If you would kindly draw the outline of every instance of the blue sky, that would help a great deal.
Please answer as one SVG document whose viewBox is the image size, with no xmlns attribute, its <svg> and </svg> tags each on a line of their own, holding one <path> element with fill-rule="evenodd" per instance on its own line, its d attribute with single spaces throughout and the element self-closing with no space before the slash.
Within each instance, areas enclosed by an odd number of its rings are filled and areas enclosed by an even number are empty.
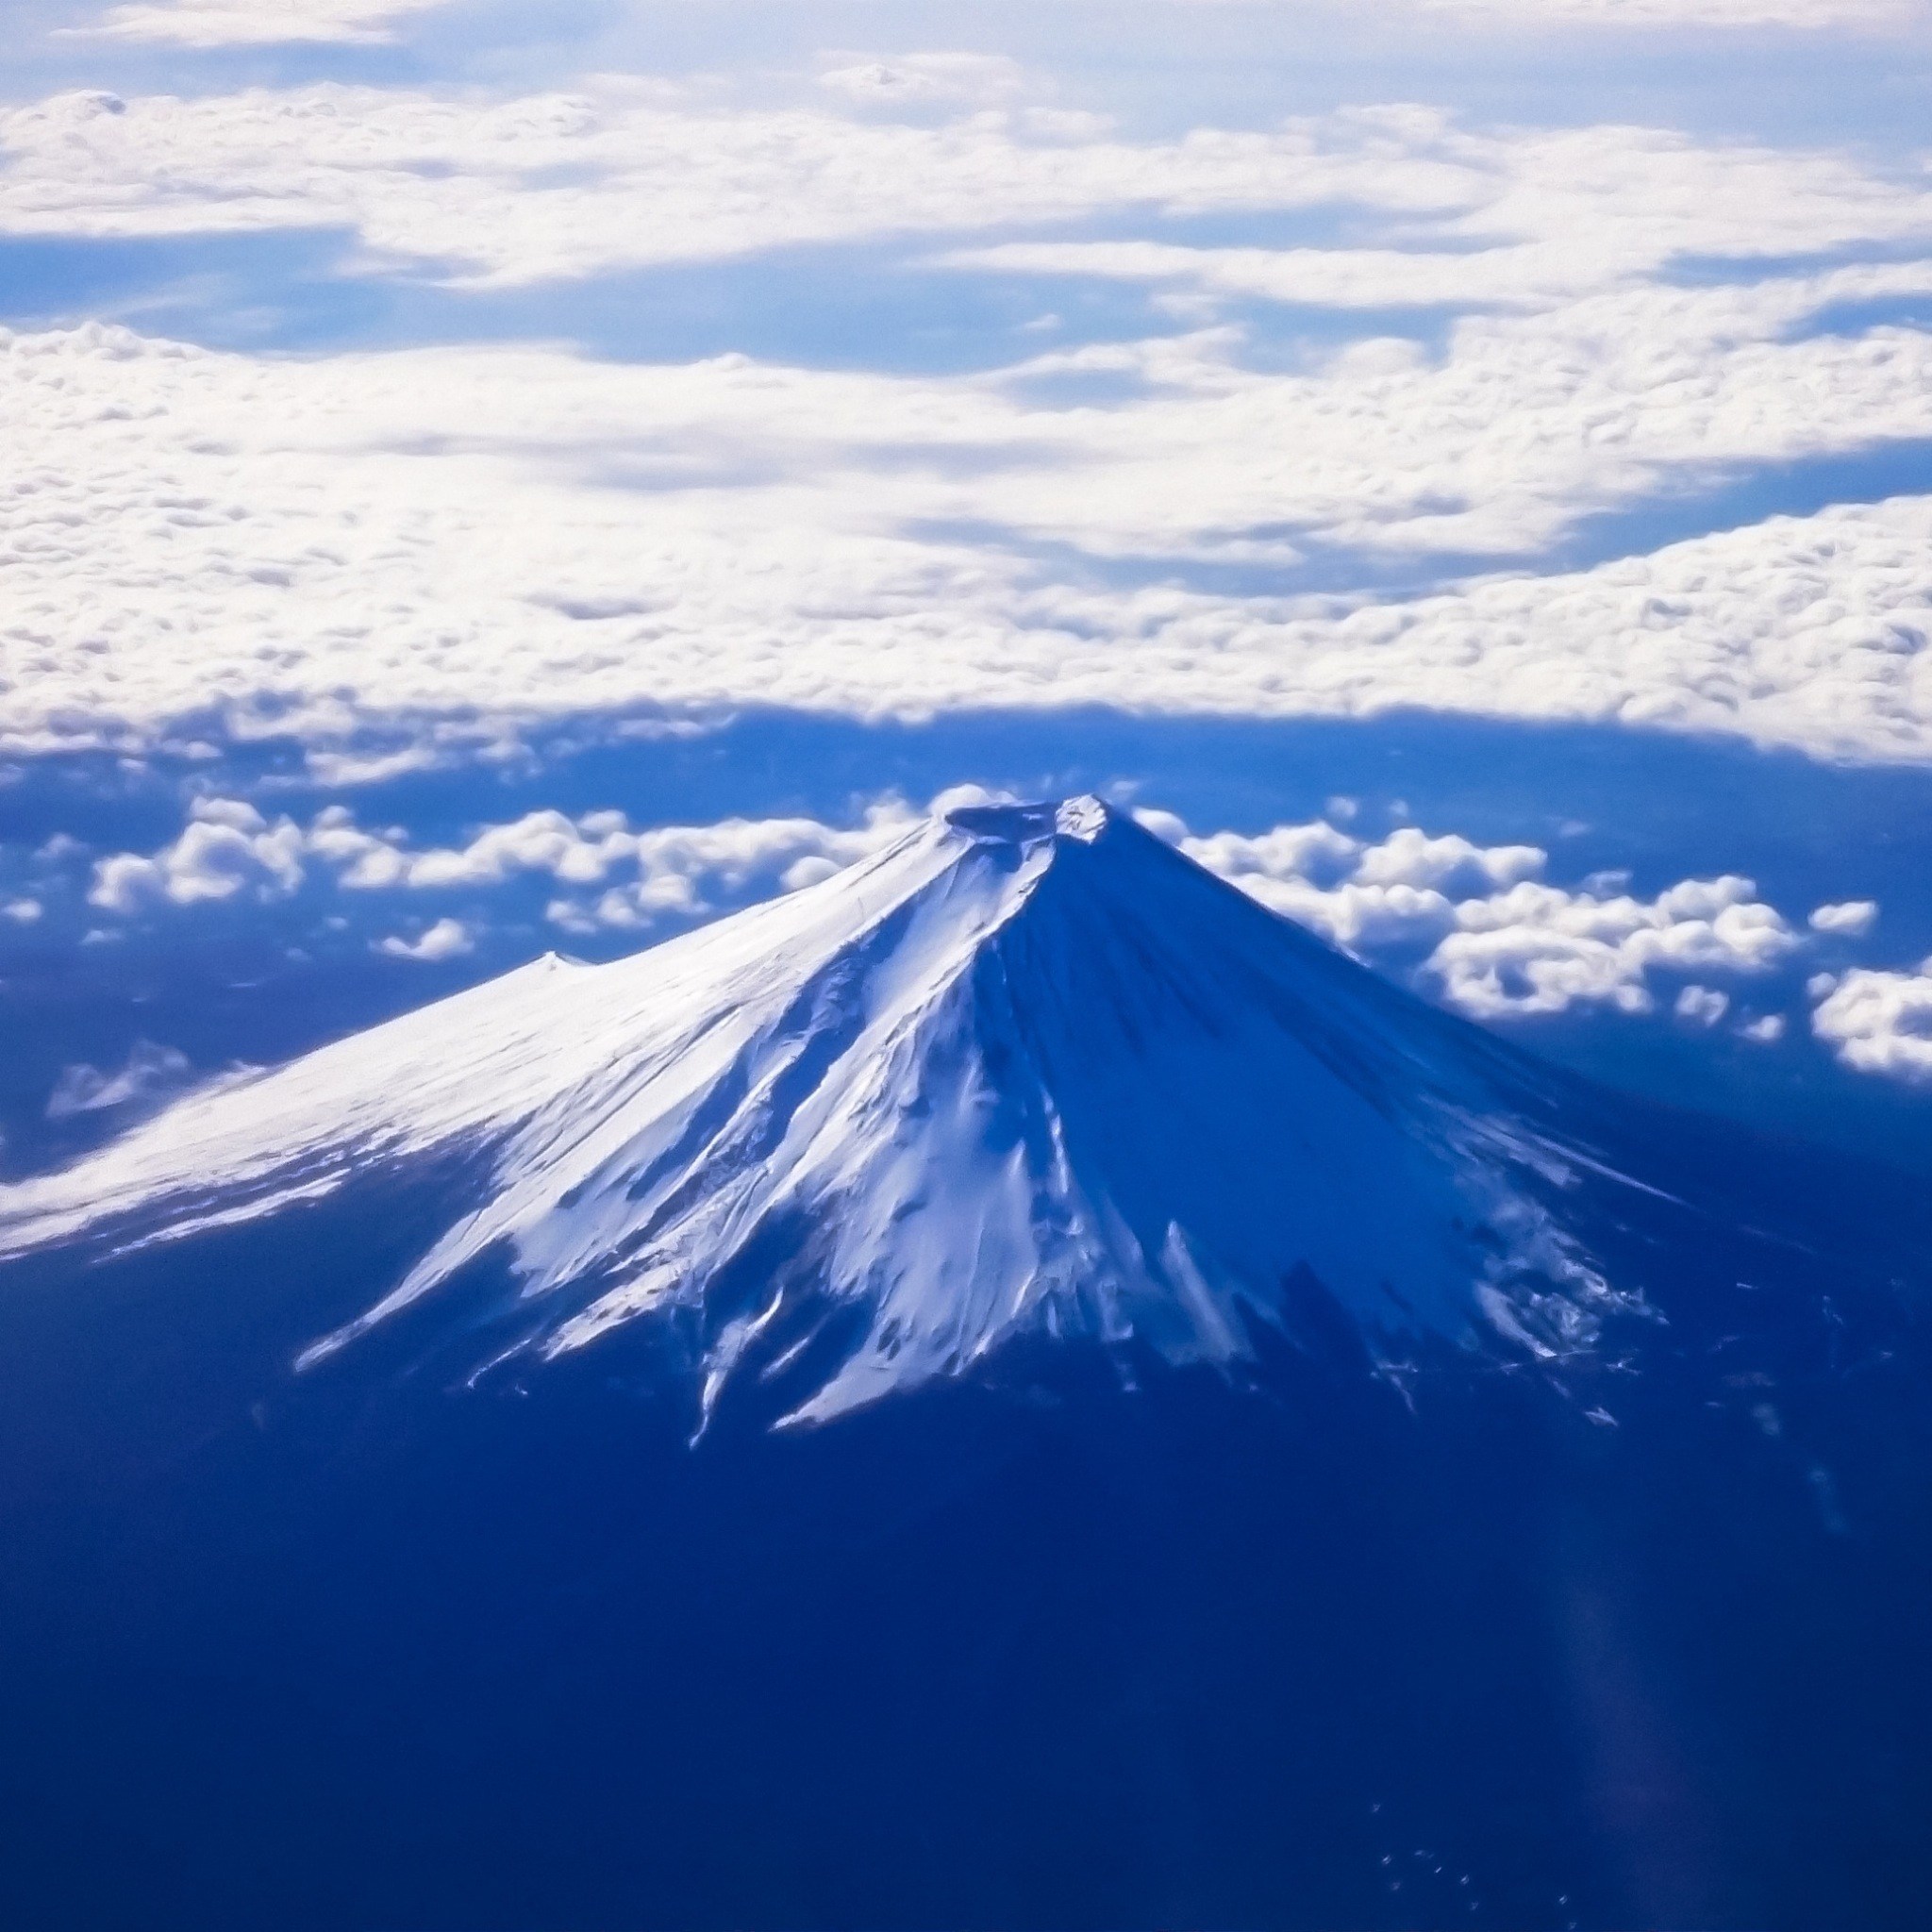
<svg viewBox="0 0 1932 1932">
<path fill-rule="evenodd" d="M 24 0 L 0 59 L 0 384 L 9 460 L 0 496 L 0 933 L 8 1163 L 45 1159 L 178 1083 L 287 1052 L 553 947 L 603 958 L 817 875 L 956 791 L 1107 790 L 1241 885 L 1438 1000 L 1610 1078 L 1925 1162 L 1932 1059 L 1932 338 L 1931 8 L 1913 0 L 1407 0 L 1370 9 L 1274 0 L 974 8 L 189 0 L 106 6 Z"/>
</svg>

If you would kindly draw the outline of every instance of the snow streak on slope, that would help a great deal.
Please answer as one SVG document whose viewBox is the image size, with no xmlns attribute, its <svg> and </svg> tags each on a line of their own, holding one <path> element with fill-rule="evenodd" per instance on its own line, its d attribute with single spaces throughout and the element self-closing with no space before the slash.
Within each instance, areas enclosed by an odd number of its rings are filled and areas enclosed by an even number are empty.
<svg viewBox="0 0 1932 1932">
<path fill-rule="evenodd" d="M 1054 806 L 962 808 L 924 826 L 884 855 L 807 890 L 608 966 L 544 960 L 262 1075 L 192 1097 L 72 1169 L 0 1191 L 0 1257 L 67 1242 L 125 1246 L 279 1211 L 368 1172 L 456 1153 L 475 1161 L 475 1197 L 391 1293 L 301 1358 L 319 1361 L 493 1251 L 509 1257 L 521 1290 L 505 1314 L 510 1353 L 541 1360 L 625 1324 L 655 1321 L 701 1376 L 706 1407 L 735 1372 L 782 1377 L 797 1419 L 815 1420 L 977 1362 L 1017 1335 L 1146 1345 L 1174 1362 L 1241 1360 L 1257 1322 L 1287 1328 L 1344 1310 L 1373 1357 L 1391 1360 L 1420 1334 L 1552 1354 L 1584 1342 L 1619 1297 L 1593 1274 L 1551 1210 L 1591 1159 L 1562 1145 L 1529 1064 L 1257 906 L 1092 799 Z"/>
</svg>

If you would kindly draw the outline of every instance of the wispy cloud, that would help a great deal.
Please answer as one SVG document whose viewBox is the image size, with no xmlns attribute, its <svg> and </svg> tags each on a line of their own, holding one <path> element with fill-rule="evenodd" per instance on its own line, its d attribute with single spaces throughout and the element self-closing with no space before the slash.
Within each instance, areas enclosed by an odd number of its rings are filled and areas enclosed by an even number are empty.
<svg viewBox="0 0 1932 1932">
<path fill-rule="evenodd" d="M 167 43 L 192 48 L 307 43 L 348 45 L 379 44 L 394 40 L 393 24 L 404 17 L 449 4 L 449 0 L 159 0 L 159 4 L 132 4 L 111 7 L 97 25 L 63 31 L 72 37 Z"/>
<path fill-rule="evenodd" d="M 1424 10 L 1475 22 L 1492 21 L 1519 25 L 1557 25 L 1634 29 L 1710 28 L 1742 30 L 1770 27 L 1810 30 L 1898 26 L 1924 16 L 1921 0 L 1419 0 Z"/>
<path fill-rule="evenodd" d="M 1349 209 L 1382 231 L 1338 251 L 1333 274 L 1293 250 L 1203 250 L 1194 272 L 1232 287 L 1353 284 L 1357 301 L 1398 274 L 1468 298 L 1588 287 L 1686 253 L 1752 256 L 1819 251 L 1932 235 L 1932 201 L 1922 179 L 1890 176 L 1830 152 L 1703 142 L 1669 130 L 1623 127 L 1480 130 L 1433 109 L 1399 106 L 1300 117 L 1259 131 L 1200 126 L 1174 140 L 1124 140 L 1090 116 L 975 111 L 909 121 L 825 106 L 739 107 L 663 82 L 607 80 L 576 92 L 497 99 L 341 85 L 196 96 L 65 94 L 0 113 L 0 232 L 117 236 L 347 226 L 382 256 L 437 264 L 474 283 L 512 283 L 858 238 L 953 234 L 1137 213 L 1147 218 Z M 1084 258 L 1092 273 L 1169 274 L 1180 260 L 1130 250 Z M 951 72 L 924 58 L 883 71 L 913 76 Z M 1459 285 L 1442 249 L 1476 250 Z"/>
<path fill-rule="evenodd" d="M 158 1101 L 188 1085 L 194 1075 L 191 1061 L 179 1050 L 142 1039 L 135 1041 L 123 1067 L 109 1074 L 84 1062 L 63 1068 L 45 1105 L 46 1118 L 58 1121 L 88 1113 L 118 1111 Z"/>
</svg>

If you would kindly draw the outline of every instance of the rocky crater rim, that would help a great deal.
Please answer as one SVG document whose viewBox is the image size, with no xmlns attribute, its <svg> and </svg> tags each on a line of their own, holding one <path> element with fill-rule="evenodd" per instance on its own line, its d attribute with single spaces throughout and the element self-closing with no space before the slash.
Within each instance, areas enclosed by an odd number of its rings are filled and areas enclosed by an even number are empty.
<svg viewBox="0 0 1932 1932">
<path fill-rule="evenodd" d="M 1115 809 L 1092 794 L 1081 794 L 1058 801 L 965 806 L 945 812 L 945 823 L 952 828 L 982 842 L 1023 846 L 1054 838 L 1070 838 L 1091 844 L 1117 816 Z"/>
</svg>

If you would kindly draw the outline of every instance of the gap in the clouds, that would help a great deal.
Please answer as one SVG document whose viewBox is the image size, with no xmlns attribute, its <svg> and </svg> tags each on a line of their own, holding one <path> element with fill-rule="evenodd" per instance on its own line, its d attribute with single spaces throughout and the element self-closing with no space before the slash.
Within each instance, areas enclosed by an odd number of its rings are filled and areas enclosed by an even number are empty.
<svg viewBox="0 0 1932 1932">
<path fill-rule="evenodd" d="M 16 328 L 69 326 L 87 320 L 103 320 L 214 349 L 284 349 L 357 341 L 373 325 L 388 300 L 385 283 L 344 271 L 358 243 L 346 230 L 290 229 L 258 234 L 130 238 L 17 237 L 0 238 L 0 322 Z"/>
<path fill-rule="evenodd" d="M 287 42 L 195 47 L 157 40 L 55 36 L 51 31 L 42 40 L 21 32 L 0 61 L 0 71 L 20 93 L 73 89 L 105 90 L 129 96 L 167 94 L 189 99 L 252 89 L 292 90 L 331 83 L 348 87 L 414 87 L 434 83 L 436 63 L 403 39 L 388 42 Z M 118 0 L 66 0 L 61 25 L 106 14 Z"/>
<path fill-rule="evenodd" d="M 936 375 L 985 374 L 1057 351 L 1173 337 L 1211 322 L 1241 330 L 1241 362 L 1257 370 L 1300 370 L 1365 337 L 1400 337 L 1440 356 L 1458 310 L 1445 306 L 1355 309 L 1217 295 L 1208 307 L 1172 306 L 1161 284 L 1083 273 L 1056 274 L 943 264 L 936 241 L 801 244 L 718 261 L 665 263 L 522 287 L 481 289 L 445 284 L 431 266 L 374 263 L 348 229 L 303 228 L 247 234 L 132 238 L 0 237 L 0 324 L 29 329 L 102 319 L 222 351 L 306 354 L 498 342 L 560 343 L 609 361 L 678 362 L 732 353 L 796 366 Z M 1141 213 L 1080 225 L 1080 242 L 1129 239 L 1204 246 L 1241 233 L 1226 221 Z M 1244 246 L 1325 246 L 1344 239 L 1341 222 L 1320 213 L 1247 222 Z M 1021 239 L 1067 239 L 1065 227 L 951 236 L 961 246 Z M 1089 397 L 1054 393 L 1048 378 L 1035 399 L 1050 406 Z"/>
<path fill-rule="evenodd" d="M 1145 288 L 1103 280 L 971 275 L 898 259 L 874 246 L 791 248 L 723 262 L 672 264 L 525 288 L 475 291 L 443 286 L 426 275 L 373 272 L 346 232 L 308 230 L 254 235 L 125 240 L 0 240 L 0 321 L 24 328 L 101 318 L 221 351 L 316 353 L 519 341 L 561 342 L 604 360 L 682 362 L 730 353 L 805 366 L 932 375 L 981 373 L 1074 343 L 1134 341 L 1175 332 L 1182 325 L 1156 310 Z"/>
<path fill-rule="evenodd" d="M 887 793 L 917 806 L 961 781 L 1039 797 L 1094 790 L 1177 813 L 1196 831 L 1257 832 L 1333 813 L 1357 836 L 1375 841 L 1399 825 L 1546 849 L 1550 881 L 1572 889 L 1597 873 L 1624 873 L 1644 899 L 1686 877 L 1742 872 L 1799 927 L 1815 904 L 1872 897 L 1884 908 L 1874 936 L 1855 948 L 1818 941 L 1774 973 L 1734 982 L 1735 1014 L 1784 1012 L 1789 1038 L 1769 1047 L 1673 1021 L 1665 984 L 1657 1014 L 1636 1019 L 1600 1009 L 1502 1027 L 1511 1037 L 1620 1087 L 1723 1110 L 1773 1129 L 1870 1148 L 1932 1172 L 1932 1108 L 1923 1096 L 1841 1071 L 1807 1035 L 1804 978 L 1824 966 L 1914 962 L 1932 947 L 1932 770 L 1834 766 L 1742 745 L 1604 727 L 1547 726 L 1400 714 L 1368 722 L 1179 721 L 1093 712 L 954 717 L 909 725 L 754 711 L 690 736 L 627 736 L 610 720 L 532 739 L 525 760 L 414 771 L 348 791 L 314 782 L 293 744 L 258 743 L 212 761 L 48 760 L 22 767 L 4 792 L 12 862 L 59 830 L 103 852 L 154 850 L 179 832 L 190 792 L 252 799 L 267 816 L 308 821 L 326 804 L 347 804 L 361 826 L 397 828 L 414 849 L 454 844 L 534 810 L 622 810 L 636 826 L 797 816 L 843 826 Z M 142 1039 L 182 1051 L 205 1073 L 236 1060 L 275 1060 L 551 949 L 609 958 L 678 929 L 675 915 L 643 931 L 565 933 L 544 916 L 558 885 L 546 875 L 456 891 L 308 891 L 285 900 L 180 908 L 86 946 L 85 867 L 35 927 L 0 935 L 0 1121 L 16 1168 L 52 1146 L 42 1109 L 60 1068 L 79 1061 L 111 1072 Z M 447 913 L 472 925 L 475 952 L 433 966 L 375 955 L 373 941 Z M 70 1122 L 67 1141 L 113 1123 Z"/>
<path fill-rule="evenodd" d="M 1925 332 L 1932 329 L 1932 289 L 1915 295 L 1868 299 L 1828 305 L 1807 316 L 1805 327 L 1788 332 L 1786 340 L 1807 340 L 1826 335 L 1850 336 L 1882 328 Z"/>
<path fill-rule="evenodd" d="M 1585 517 L 1534 561 L 1539 572 L 1583 570 L 1624 558 L 1645 556 L 1673 543 L 1757 525 L 1777 516 L 1810 517 L 1833 506 L 1876 503 L 1890 497 L 1932 492 L 1932 439 L 1898 441 L 1861 450 L 1817 457 L 1791 463 L 1767 465 L 1698 483 L 1687 477 L 1676 488 L 1624 508 Z"/>
<path fill-rule="evenodd" d="M 1843 269 L 1905 265 L 1924 262 L 1926 253 L 1924 236 L 1913 234 L 1893 243 L 1866 238 L 1835 248 L 1741 255 L 1684 254 L 1674 257 L 1656 270 L 1651 277 L 1663 285 L 1697 289 L 1752 287 L 1770 281 L 1795 280 L 1820 276 Z M 1809 317 L 1817 311 L 1807 311 L 1803 332 L 1810 332 Z"/>
</svg>

